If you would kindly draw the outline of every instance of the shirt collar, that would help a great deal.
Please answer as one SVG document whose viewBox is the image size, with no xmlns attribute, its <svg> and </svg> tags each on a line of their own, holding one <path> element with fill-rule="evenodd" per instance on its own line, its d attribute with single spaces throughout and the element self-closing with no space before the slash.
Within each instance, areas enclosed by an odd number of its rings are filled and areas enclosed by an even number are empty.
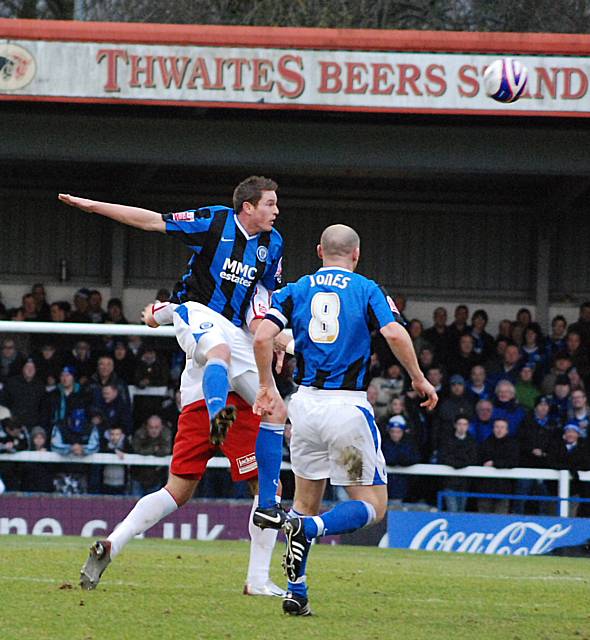
<svg viewBox="0 0 590 640">
<path fill-rule="evenodd" d="M 246 240 L 250 240 L 256 238 L 259 234 L 255 234 L 251 236 L 250 236 L 239 220 L 238 216 L 235 212 L 234 214 L 234 218 L 236 226 L 246 238 Z"/>
</svg>

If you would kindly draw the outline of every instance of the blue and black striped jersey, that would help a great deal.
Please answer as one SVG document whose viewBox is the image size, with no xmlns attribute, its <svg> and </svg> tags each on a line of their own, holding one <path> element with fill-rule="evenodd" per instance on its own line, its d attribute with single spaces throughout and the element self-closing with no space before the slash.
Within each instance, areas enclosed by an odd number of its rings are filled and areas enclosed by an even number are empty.
<svg viewBox="0 0 590 640">
<path fill-rule="evenodd" d="M 300 385 L 325 389 L 362 390 L 367 388 L 371 349 L 371 332 L 395 321 L 393 301 L 379 285 L 359 274 L 337 267 L 324 267 L 312 275 L 308 275 L 274 293 L 271 302 L 271 308 L 266 316 L 282 329 L 290 325 L 293 331 L 297 366 L 295 378 Z"/>
<path fill-rule="evenodd" d="M 246 311 L 255 289 L 256 283 L 260 281 L 268 290 L 274 290 L 280 282 L 283 241 L 277 230 L 259 233 L 253 236 L 248 235 L 232 209 L 222 206 L 211 206 L 177 213 L 164 214 L 167 235 L 181 239 L 194 253 L 189 259 L 187 272 L 175 286 L 171 301 L 178 303 L 193 301 L 203 304 L 222 315 L 239 327 L 243 324 Z"/>
</svg>

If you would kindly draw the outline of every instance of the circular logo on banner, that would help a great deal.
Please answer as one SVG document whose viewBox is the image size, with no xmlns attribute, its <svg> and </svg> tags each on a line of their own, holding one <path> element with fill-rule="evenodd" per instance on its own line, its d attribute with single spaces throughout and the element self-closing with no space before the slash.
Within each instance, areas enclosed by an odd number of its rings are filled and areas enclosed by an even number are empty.
<svg viewBox="0 0 590 640">
<path fill-rule="evenodd" d="M 212 328 L 214 326 L 212 322 L 204 322 L 200 324 L 200 329 L 205 330 Z"/>
<path fill-rule="evenodd" d="M 260 246 L 257 248 L 256 255 L 258 260 L 262 262 L 265 262 L 267 258 L 268 254 L 268 249 L 264 246 Z"/>
<path fill-rule="evenodd" d="M 36 71 L 36 64 L 32 54 L 21 46 L 10 44 L 0 45 L 0 92 L 9 91 L 14 91 L 22 88 L 29 84 L 34 78 Z"/>
</svg>

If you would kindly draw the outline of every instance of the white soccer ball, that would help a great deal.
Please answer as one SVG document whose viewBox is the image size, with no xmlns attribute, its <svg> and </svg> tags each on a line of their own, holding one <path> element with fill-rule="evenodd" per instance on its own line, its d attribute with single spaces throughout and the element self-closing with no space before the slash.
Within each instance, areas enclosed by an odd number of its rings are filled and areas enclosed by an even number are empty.
<svg viewBox="0 0 590 640">
<path fill-rule="evenodd" d="M 486 94 L 494 100 L 504 103 L 509 103 L 518 100 L 526 88 L 528 76 L 527 68 L 522 64 L 516 60 L 509 58 L 503 58 L 495 61 L 488 66 L 484 73 L 484 86 Z"/>
</svg>

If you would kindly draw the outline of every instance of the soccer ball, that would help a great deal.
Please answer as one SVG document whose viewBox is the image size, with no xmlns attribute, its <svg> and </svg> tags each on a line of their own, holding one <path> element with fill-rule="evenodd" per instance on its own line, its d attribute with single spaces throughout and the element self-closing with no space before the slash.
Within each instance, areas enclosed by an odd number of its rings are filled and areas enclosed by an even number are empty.
<svg viewBox="0 0 590 640">
<path fill-rule="evenodd" d="M 509 103 L 518 100 L 526 88 L 528 76 L 528 72 L 525 66 L 516 60 L 509 58 L 503 58 L 495 61 L 488 66 L 484 73 L 484 86 L 487 95 L 497 101 L 504 103 Z"/>
</svg>

